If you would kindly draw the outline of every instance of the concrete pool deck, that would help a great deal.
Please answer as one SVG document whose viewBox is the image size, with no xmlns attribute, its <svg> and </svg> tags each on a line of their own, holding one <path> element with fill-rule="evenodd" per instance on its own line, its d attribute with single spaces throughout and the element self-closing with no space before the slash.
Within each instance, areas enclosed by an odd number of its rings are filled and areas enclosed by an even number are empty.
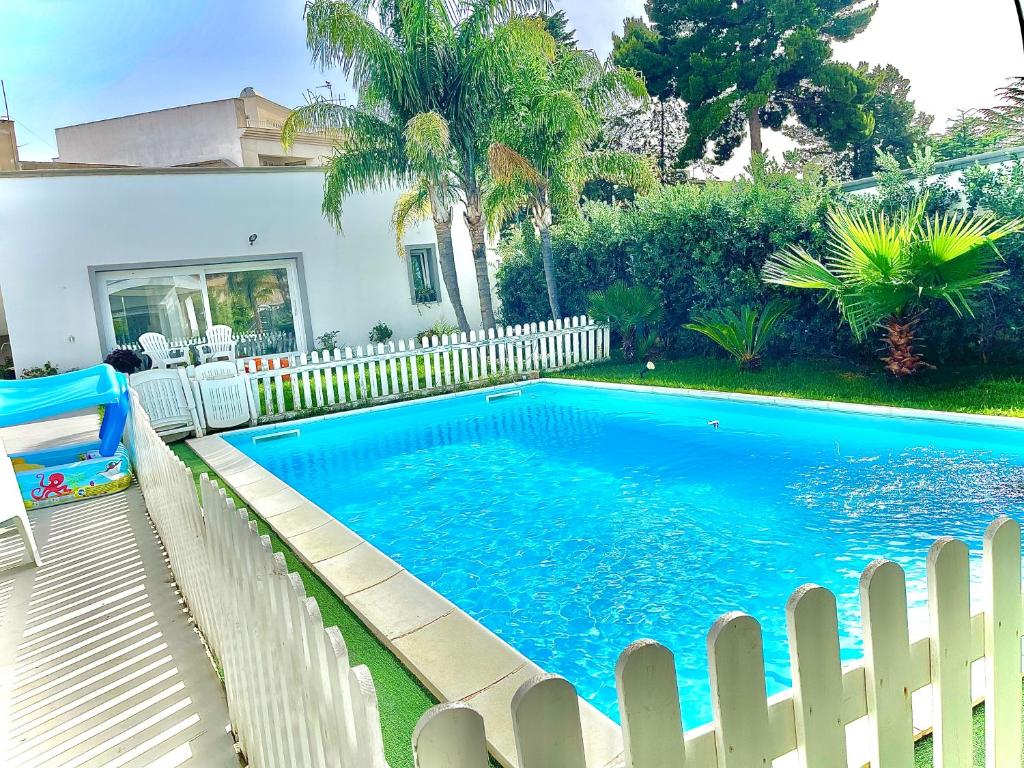
<svg viewBox="0 0 1024 768">
<path fill-rule="evenodd" d="M 291 548 L 295 555 L 335 592 L 382 642 L 441 702 L 463 701 L 478 711 L 484 719 L 489 751 L 505 768 L 518 768 L 510 702 L 521 684 L 545 671 L 333 517 L 220 437 L 210 436 L 188 441 L 189 445 L 220 477 Z M 621 765 L 623 749 L 620 726 L 581 698 L 580 709 L 588 767 L 601 768 Z"/>
</svg>

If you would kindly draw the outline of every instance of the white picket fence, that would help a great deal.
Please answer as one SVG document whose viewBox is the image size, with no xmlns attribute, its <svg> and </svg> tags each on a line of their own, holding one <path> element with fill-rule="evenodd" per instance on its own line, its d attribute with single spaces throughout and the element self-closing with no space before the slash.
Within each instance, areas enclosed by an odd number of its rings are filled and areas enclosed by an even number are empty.
<svg viewBox="0 0 1024 768">
<path fill-rule="evenodd" d="M 610 329 L 583 316 L 548 322 L 476 331 L 448 336 L 392 341 L 388 343 L 319 351 L 308 354 L 269 357 L 262 361 L 240 361 L 240 371 L 248 374 L 257 421 L 280 419 L 313 410 L 338 408 L 349 404 L 391 400 L 411 393 L 426 394 L 478 382 L 517 376 L 533 371 L 557 369 L 607 359 L 610 353 Z"/>
<path fill-rule="evenodd" d="M 985 764 L 991 768 L 1016 768 L 1021 765 L 1022 659 L 1021 537 L 1018 522 L 1002 516 L 987 529 L 984 546 L 984 610 L 971 616 L 967 546 L 948 537 L 935 542 L 927 559 L 930 624 L 928 635 L 910 642 L 904 571 L 896 562 L 876 560 L 862 573 L 860 591 L 865 647 L 865 660 L 843 668 L 840 659 L 835 596 L 826 589 L 811 584 L 795 590 L 786 607 L 793 678 L 792 691 L 767 699 L 760 625 L 751 615 L 728 613 L 712 626 L 707 641 L 714 722 L 686 733 L 681 721 L 674 660 L 670 650 L 652 641 L 635 642 L 622 653 L 615 671 L 627 768 L 765 768 L 784 755 L 803 768 L 846 768 L 849 759 L 878 768 L 910 768 L 914 763 L 913 692 L 931 685 L 931 720 L 934 730 L 935 767 L 968 768 L 972 765 L 972 661 L 985 665 Z M 543 674 L 521 686 L 512 701 L 512 718 L 520 768 L 587 768 L 576 692 L 565 679 Z M 417 768 L 484 768 L 488 765 L 483 719 L 467 705 L 458 703 L 437 706 L 422 717 L 413 737 Z"/>
<path fill-rule="evenodd" d="M 269 538 L 259 535 L 245 510 L 237 509 L 220 488 L 204 476 L 201 481 L 202 501 L 200 505 L 191 473 L 154 432 L 133 391 L 132 414 L 125 434 L 150 516 L 163 542 L 176 583 L 222 669 L 232 728 L 249 765 L 258 768 L 291 768 L 295 766 L 328 766 L 335 768 L 386 768 L 375 687 L 366 666 L 350 667 L 345 641 L 336 627 L 324 627 L 316 600 L 307 596 L 300 578 L 286 569 L 283 555 L 272 552 Z"/>
</svg>

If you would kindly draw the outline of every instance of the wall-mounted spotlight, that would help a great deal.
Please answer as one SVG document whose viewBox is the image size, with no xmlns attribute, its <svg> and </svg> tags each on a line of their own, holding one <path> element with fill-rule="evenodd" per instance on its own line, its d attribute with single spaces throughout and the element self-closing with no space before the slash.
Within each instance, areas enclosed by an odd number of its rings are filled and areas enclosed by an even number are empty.
<svg viewBox="0 0 1024 768">
<path fill-rule="evenodd" d="M 248 241 L 250 246 L 254 245 L 257 239 L 258 235 L 255 233 L 249 235 Z"/>
</svg>

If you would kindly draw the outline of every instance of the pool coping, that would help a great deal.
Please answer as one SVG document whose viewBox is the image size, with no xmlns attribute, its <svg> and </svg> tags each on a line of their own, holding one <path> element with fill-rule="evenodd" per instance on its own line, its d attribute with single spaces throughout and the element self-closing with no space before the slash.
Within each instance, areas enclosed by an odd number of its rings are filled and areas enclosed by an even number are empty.
<svg viewBox="0 0 1024 768">
<path fill-rule="evenodd" d="M 273 530 L 306 566 L 316 573 L 373 633 L 440 702 L 464 701 L 478 711 L 484 719 L 488 750 L 504 768 L 519 768 L 511 715 L 511 700 L 520 686 L 544 670 L 335 518 L 218 435 L 187 440 L 192 450 Z M 578 699 L 588 768 L 616 768 L 624 763 L 621 727 L 583 699 Z M 347 417 L 362 412 L 424 402 L 420 399 L 301 420 Z M 508 388 L 508 384 L 439 397 L 455 397 Z"/>
<path fill-rule="evenodd" d="M 424 686 L 442 702 L 462 701 L 471 705 L 483 716 L 489 752 L 504 768 L 518 768 L 511 714 L 511 699 L 521 685 L 544 670 L 335 518 L 218 435 L 187 440 L 192 448 L 248 506 L 264 520 L 307 567 L 317 574 Z M 1022 418 L 717 391 L 560 378 L 542 378 L 401 401 L 234 430 L 230 434 L 292 430 L 297 424 L 343 418 L 442 400 L 480 395 L 544 383 L 564 386 L 627 391 L 889 417 L 1024 429 Z M 619 768 L 624 760 L 621 727 L 581 697 L 579 701 L 588 768 Z M 687 742 L 709 750 L 713 737 L 713 721 L 687 730 Z M 915 723 L 915 741 L 930 732 L 930 723 Z M 787 696 L 789 689 L 769 698 L 769 706 Z"/>
</svg>

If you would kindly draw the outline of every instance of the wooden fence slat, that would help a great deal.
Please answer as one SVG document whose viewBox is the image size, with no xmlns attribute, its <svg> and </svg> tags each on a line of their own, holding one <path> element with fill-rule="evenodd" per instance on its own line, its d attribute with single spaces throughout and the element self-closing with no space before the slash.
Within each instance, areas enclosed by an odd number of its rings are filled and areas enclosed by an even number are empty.
<svg viewBox="0 0 1024 768">
<path fill-rule="evenodd" d="M 409 374 L 408 367 L 409 358 L 407 354 L 408 351 L 405 340 L 399 338 L 398 345 L 398 351 L 400 355 L 401 383 L 401 392 L 410 392 Z"/>
<path fill-rule="evenodd" d="M 190 472 L 154 432 L 133 391 L 132 411 L 125 435 L 150 516 L 159 535 L 182 596 L 223 669 L 226 700 L 233 730 L 252 768 L 315 765 L 330 768 L 386 768 L 376 695 L 368 670 L 348 666 L 347 650 L 337 628 L 324 629 L 316 602 L 307 597 L 299 575 L 289 573 L 282 553 L 276 553 L 244 509 L 238 509 L 205 474 L 200 480 L 199 498 Z M 350 678 L 357 682 L 354 695 Z"/>
<path fill-rule="evenodd" d="M 927 561 L 928 601 L 930 624 L 930 652 L 932 687 L 933 757 L 935 768 L 969 768 L 972 764 L 972 712 L 970 648 L 971 632 L 969 557 L 967 546 L 956 539 L 945 537 L 935 542 L 929 550 Z"/>
<path fill-rule="evenodd" d="M 623 735 L 626 768 L 685 768 L 686 756 L 674 657 L 667 648 L 651 640 L 640 640 L 628 646 L 619 657 L 616 668 L 616 684 Z"/>
<path fill-rule="evenodd" d="M 515 742 L 521 768 L 586 768 L 578 699 L 575 689 L 568 681 L 555 675 L 540 674 L 522 684 L 514 696 L 511 703 Z"/>
<path fill-rule="evenodd" d="M 1021 692 L 1021 526 L 1012 518 L 1001 516 L 991 523 L 985 532 L 983 566 L 988 589 L 985 598 L 986 700 L 985 712 L 986 764 L 990 768 L 1003 768 L 1017 765 L 1021 758 Z"/>
<path fill-rule="evenodd" d="M 426 712 L 419 720 L 413 734 L 413 751 L 416 768 L 486 768 L 489 764 L 483 717 L 468 705 L 460 702 L 439 704 Z"/>
<path fill-rule="evenodd" d="M 864 661 L 867 706 L 872 738 L 873 767 L 881 768 L 902 768 L 913 764 L 913 730 L 911 704 L 909 638 L 905 579 L 903 569 L 892 561 L 876 560 L 865 569 L 860 580 L 861 613 L 864 630 Z"/>
<path fill-rule="evenodd" d="M 710 630 L 707 641 L 712 703 L 716 726 L 716 741 L 720 768 L 770 768 L 771 762 L 770 747 L 771 737 L 769 726 L 761 632 L 759 623 L 752 617 L 742 613 L 734 612 L 726 614 L 716 621 Z"/>
<path fill-rule="evenodd" d="M 830 591 L 817 585 L 809 584 L 796 589 L 786 605 L 788 639 L 793 685 L 793 702 L 798 758 L 802 768 L 846 768 L 847 760 L 845 725 L 842 716 L 843 686 L 838 630 L 836 599 Z"/>
</svg>

